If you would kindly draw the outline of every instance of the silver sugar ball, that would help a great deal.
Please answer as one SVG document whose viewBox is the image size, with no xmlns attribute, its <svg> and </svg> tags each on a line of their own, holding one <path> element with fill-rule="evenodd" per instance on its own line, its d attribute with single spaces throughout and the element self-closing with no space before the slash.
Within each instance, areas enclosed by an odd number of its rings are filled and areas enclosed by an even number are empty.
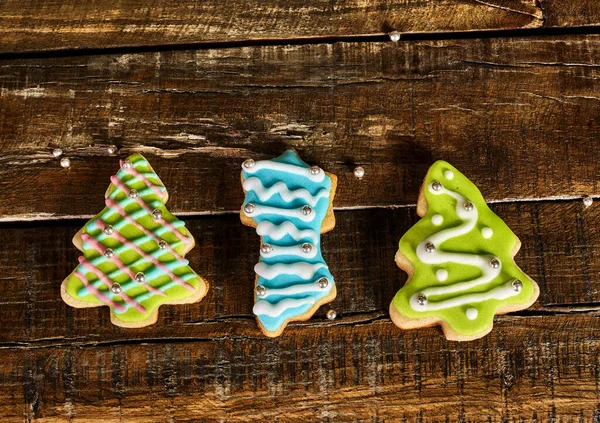
<svg viewBox="0 0 600 423">
<path fill-rule="evenodd" d="M 118 294 L 122 292 L 122 289 L 120 285 L 121 284 L 115 283 L 110 287 L 110 291 L 114 294 Z"/>
<path fill-rule="evenodd" d="M 259 297 L 264 297 L 266 293 L 266 289 L 264 286 L 258 285 L 257 285 L 255 289 L 256 295 Z"/>
<path fill-rule="evenodd" d="M 243 167 L 248 169 L 254 167 L 255 165 L 255 161 L 253 159 L 249 158 L 243 162 Z"/>
<path fill-rule="evenodd" d="M 272 251 L 272 247 L 270 244 L 266 243 L 261 245 L 260 249 L 263 254 L 268 254 Z"/>
<path fill-rule="evenodd" d="M 114 229 L 113 226 L 109 225 L 106 225 L 104 229 L 103 228 L 103 233 L 106 235 L 112 235 L 114 233 Z"/>
<path fill-rule="evenodd" d="M 399 41 L 401 37 L 400 33 L 396 31 L 393 31 L 389 33 L 389 37 L 392 42 L 397 42 Z"/>
<path fill-rule="evenodd" d="M 360 179 L 364 177 L 365 173 L 365 171 L 363 167 L 359 166 L 355 168 L 353 172 L 355 177 Z"/>
<path fill-rule="evenodd" d="M 585 207 L 590 207 L 593 203 L 593 198 L 590 196 L 586 196 L 583 200 Z"/>
<path fill-rule="evenodd" d="M 251 214 L 254 212 L 255 208 L 254 204 L 250 203 L 247 203 L 244 207 L 244 212 L 247 214 Z"/>
<path fill-rule="evenodd" d="M 63 155 L 63 150 L 59 148 L 57 148 L 52 151 L 52 153 L 53 157 L 57 158 Z"/>
<path fill-rule="evenodd" d="M 469 202 L 465 202 L 463 205 L 463 208 L 467 211 L 472 211 L 474 207 L 473 203 Z"/>
<path fill-rule="evenodd" d="M 302 251 L 307 254 L 311 252 L 313 247 L 312 245 L 308 243 L 304 243 L 301 248 L 302 248 Z"/>
<path fill-rule="evenodd" d="M 144 283 L 146 280 L 146 278 L 143 272 L 137 272 L 135 276 L 135 281 L 139 283 Z"/>
<path fill-rule="evenodd" d="M 523 286 L 521 281 L 519 280 L 514 280 L 512 283 L 512 287 L 515 292 L 519 292 L 521 291 Z"/>
<path fill-rule="evenodd" d="M 152 215 L 153 219 L 158 220 L 160 220 L 162 217 L 162 211 L 159 209 L 155 209 L 152 211 Z"/>
<path fill-rule="evenodd" d="M 427 297 L 423 294 L 419 294 L 417 297 L 417 303 L 422 306 L 426 305 L 428 302 Z"/>
<path fill-rule="evenodd" d="M 327 278 L 323 277 L 317 281 L 317 286 L 318 284 L 319 288 L 324 289 L 328 286 L 329 282 Z"/>
<path fill-rule="evenodd" d="M 336 311 L 332 309 L 331 309 L 327 311 L 326 315 L 327 319 L 332 320 L 336 319 L 337 315 Z"/>
<path fill-rule="evenodd" d="M 134 189 L 130 190 L 130 191 L 128 195 L 131 198 L 137 198 L 139 195 L 138 191 Z"/>
<path fill-rule="evenodd" d="M 70 159 L 66 157 L 65 157 L 60 160 L 60 165 L 64 168 L 69 168 L 71 165 Z"/>
<path fill-rule="evenodd" d="M 115 154 L 117 150 L 117 147 L 115 146 L 109 146 L 107 149 L 108 153 L 111 154 Z"/>
<path fill-rule="evenodd" d="M 114 252 L 111 248 L 107 248 L 103 254 L 106 258 L 110 258 L 114 257 L 115 253 Z"/>
<path fill-rule="evenodd" d="M 433 243 L 429 242 L 425 244 L 425 251 L 429 253 L 433 253 L 435 251 L 435 247 Z"/>
<path fill-rule="evenodd" d="M 434 181 L 431 186 L 434 191 L 438 191 L 442 189 L 443 186 L 442 185 L 439 181 Z"/>
<path fill-rule="evenodd" d="M 313 175 L 318 175 L 321 171 L 320 167 L 316 166 L 312 166 L 310 169 L 310 173 Z"/>
<path fill-rule="evenodd" d="M 128 170 L 131 169 L 132 165 L 131 161 L 127 160 L 125 160 L 122 165 L 122 169 L 124 170 Z"/>
<path fill-rule="evenodd" d="M 313 210 L 310 206 L 306 205 L 302 207 L 302 213 L 305 215 L 309 215 L 311 214 Z"/>
<path fill-rule="evenodd" d="M 500 267 L 500 261 L 496 258 L 492 258 L 489 263 L 489 264 L 492 268 L 496 269 Z"/>
<path fill-rule="evenodd" d="M 160 240 L 158 244 L 159 248 L 159 249 L 163 250 L 167 248 L 168 245 L 166 241 L 162 240 Z"/>
</svg>

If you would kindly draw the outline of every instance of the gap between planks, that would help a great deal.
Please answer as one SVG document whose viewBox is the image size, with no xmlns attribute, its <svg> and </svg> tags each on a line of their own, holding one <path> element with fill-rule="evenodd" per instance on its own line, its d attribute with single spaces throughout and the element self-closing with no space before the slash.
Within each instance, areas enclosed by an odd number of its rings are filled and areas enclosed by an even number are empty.
<svg viewBox="0 0 600 423">
<path fill-rule="evenodd" d="M 40 213 L 35 214 L 0 216 L 0 230 L 5 229 L 12 229 L 20 226 L 19 223 L 40 223 L 40 227 L 45 226 L 43 222 L 55 222 L 60 221 L 61 224 L 68 223 L 78 224 L 85 220 L 93 218 L 97 214 L 67 215 L 62 215 L 58 216 L 50 214 Z M 600 195 L 591 195 L 584 197 L 577 195 L 558 195 L 560 196 L 507 198 L 498 200 L 490 200 L 485 202 L 489 204 L 531 203 L 570 202 L 583 201 L 584 198 L 591 198 L 595 201 L 600 200 Z M 415 208 L 417 203 L 408 203 L 410 204 L 386 205 L 360 206 L 334 207 L 334 212 L 357 211 L 375 209 L 392 210 L 396 209 Z M 189 220 L 210 216 L 230 215 L 239 214 L 240 210 L 224 211 L 186 212 L 173 212 L 179 217 L 185 217 Z"/>
<path fill-rule="evenodd" d="M 80 349 L 104 347 L 134 346 L 139 345 L 184 344 L 234 340 L 243 341 L 270 342 L 274 338 L 268 338 L 255 329 L 255 316 L 236 316 L 210 320 L 182 323 L 182 327 L 194 327 L 205 332 L 204 336 L 188 336 L 136 337 L 103 341 L 96 341 L 86 340 L 87 337 L 55 337 L 24 341 L 16 341 L 0 343 L 0 350 L 23 349 L 37 350 L 67 347 Z M 381 311 L 351 313 L 334 321 L 314 319 L 303 322 L 293 322 L 288 325 L 289 336 L 301 336 L 296 332 L 348 326 L 353 327 L 363 326 L 393 325 L 388 314 Z M 567 310 L 563 307 L 549 307 L 539 310 L 530 310 L 495 316 L 494 326 L 506 321 L 512 321 L 516 326 L 521 319 L 542 319 L 554 316 L 567 315 L 575 315 L 596 318 L 600 317 L 600 303 L 594 306 L 577 307 Z M 441 331 L 438 327 L 421 328 L 431 331 L 443 338 Z M 418 329 L 406 330 L 395 328 L 400 333 L 408 333 L 418 331 Z M 240 330 L 236 333 L 229 330 L 233 326 L 237 326 Z M 284 339 L 286 335 L 274 339 Z M 376 329 L 372 329 L 374 334 L 378 333 Z M 135 330 L 130 335 L 136 336 Z"/>
<path fill-rule="evenodd" d="M 377 33 L 360 35 L 299 37 L 283 39 L 275 39 L 265 38 L 233 41 L 182 43 L 143 45 L 134 45 L 99 48 L 63 48 L 0 53 L 0 61 L 4 61 L 20 59 L 38 59 L 129 54 L 191 50 L 229 49 L 247 47 L 290 46 L 344 43 L 360 43 L 391 42 L 389 33 Z M 414 32 L 400 33 L 400 42 L 475 39 L 547 37 L 575 35 L 600 35 L 600 25 L 585 26 L 537 28 L 499 29 L 460 31 L 434 32 Z"/>
</svg>

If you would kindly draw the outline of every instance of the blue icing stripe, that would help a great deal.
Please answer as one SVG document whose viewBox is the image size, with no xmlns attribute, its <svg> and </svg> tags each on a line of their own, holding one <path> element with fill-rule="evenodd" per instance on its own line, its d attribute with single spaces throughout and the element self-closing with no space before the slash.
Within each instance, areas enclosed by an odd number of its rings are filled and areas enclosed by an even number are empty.
<svg viewBox="0 0 600 423">
<path fill-rule="evenodd" d="M 256 284 L 265 288 L 265 294 L 257 299 L 254 311 L 262 326 L 268 331 L 276 331 L 286 322 L 306 313 L 315 304 L 330 293 L 334 286 L 334 279 L 324 261 L 320 249 L 320 231 L 330 203 L 332 180 L 321 170 L 315 173 L 310 173 L 310 166 L 301 160 L 294 151 L 288 150 L 283 155 L 270 161 L 258 161 L 253 169 L 242 171 L 242 179 L 257 178 L 260 182 L 253 180 L 244 185 L 246 192 L 244 207 L 248 204 L 255 206 L 251 213 L 244 212 L 260 226 L 261 222 L 269 222 L 261 229 L 262 243 L 271 245 L 272 251 L 262 254 L 257 270 L 260 274 Z M 314 204 L 308 215 L 298 214 L 306 205 Z M 303 252 L 303 244 L 311 244 L 307 247 L 310 254 Z M 285 248 L 285 253 L 276 254 L 277 248 Z M 325 286 L 318 284 L 322 278 L 326 278 Z M 272 163 L 281 163 L 295 166 L 279 166 Z"/>
</svg>

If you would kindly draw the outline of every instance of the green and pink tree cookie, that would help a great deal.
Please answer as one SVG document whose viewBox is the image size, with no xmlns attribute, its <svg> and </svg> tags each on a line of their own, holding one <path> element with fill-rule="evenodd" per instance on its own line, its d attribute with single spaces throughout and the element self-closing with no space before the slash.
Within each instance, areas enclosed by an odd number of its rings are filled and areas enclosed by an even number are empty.
<svg viewBox="0 0 600 423">
<path fill-rule="evenodd" d="M 182 222 L 172 215 L 165 206 L 168 196 L 166 189 L 146 159 L 138 153 L 121 162 L 121 168 L 117 174 L 111 177 L 111 184 L 106 193 L 105 208 L 88 222 L 74 237 L 73 243 L 84 254 L 79 257 L 79 266 L 62 282 L 61 295 L 66 303 L 77 308 L 93 307 L 106 305 L 110 307 L 112 324 L 125 327 L 139 327 L 156 323 L 159 307 L 164 304 L 193 303 L 203 298 L 208 289 L 208 284 L 191 269 L 185 256 L 194 246 L 194 239 Z"/>
<path fill-rule="evenodd" d="M 398 291 L 390 306 L 391 318 L 396 325 L 404 329 L 441 325 L 446 337 L 451 340 L 469 340 L 482 337 L 492 329 L 494 316 L 527 308 L 535 302 L 539 294 L 538 285 L 516 265 L 513 258 L 520 248 L 520 240 L 497 215 L 489 209 L 480 192 L 472 182 L 447 162 L 437 161 L 428 171 L 418 200 L 417 213 L 422 218 L 401 238 L 396 256 L 397 265 L 408 273 L 409 277 L 404 287 Z"/>
</svg>

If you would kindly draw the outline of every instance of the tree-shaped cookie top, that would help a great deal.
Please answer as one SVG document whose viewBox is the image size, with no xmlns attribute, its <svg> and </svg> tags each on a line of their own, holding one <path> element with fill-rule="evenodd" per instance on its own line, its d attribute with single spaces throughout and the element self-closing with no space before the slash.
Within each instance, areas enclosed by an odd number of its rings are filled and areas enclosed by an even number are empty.
<svg viewBox="0 0 600 423">
<path fill-rule="evenodd" d="M 438 161 L 429 169 L 419 197 L 417 212 L 422 218 L 401 238 L 396 260 L 399 266 L 409 274 L 408 282 L 396 295 L 390 308 L 392 318 L 397 325 L 405 329 L 436 324 L 441 324 L 448 339 L 464 340 L 478 338 L 488 333 L 492 327 L 494 315 L 527 308 L 536 300 L 539 292 L 537 284 L 516 266 L 513 258 L 520 248 L 520 243 L 517 237 L 497 215 L 489 209 L 477 187 L 461 173 L 447 162 Z"/>
<path fill-rule="evenodd" d="M 163 304 L 189 303 L 200 300 L 206 293 L 208 286 L 188 265 L 188 260 L 183 257 L 194 245 L 194 239 L 185 227 L 184 223 L 172 215 L 165 206 L 168 195 L 165 187 L 145 158 L 137 153 L 121 163 L 121 168 L 117 174 L 111 177 L 111 184 L 106 193 L 105 208 L 87 223 L 72 239 L 76 247 L 83 252 L 76 269 L 62 284 L 62 296 L 66 303 L 75 307 L 89 307 L 108 305 L 111 309 L 111 319 L 114 324 L 127 327 L 145 326 L 155 322 L 159 306 Z"/>
<path fill-rule="evenodd" d="M 321 254 L 320 234 L 332 229 L 335 223 L 332 205 L 336 184 L 336 177 L 315 166 L 311 166 L 302 161 L 294 150 L 288 150 L 276 159 L 257 161 L 250 159 L 244 162 L 242 169 L 243 187 L 246 195 L 241 212 L 241 219 L 244 224 L 255 227 L 261 238 L 260 261 L 255 267 L 256 276 L 255 305 L 253 310 L 264 333 L 270 336 L 279 336 L 289 321 L 308 319 L 320 305 L 333 300 L 336 292 L 333 278 Z"/>
</svg>

